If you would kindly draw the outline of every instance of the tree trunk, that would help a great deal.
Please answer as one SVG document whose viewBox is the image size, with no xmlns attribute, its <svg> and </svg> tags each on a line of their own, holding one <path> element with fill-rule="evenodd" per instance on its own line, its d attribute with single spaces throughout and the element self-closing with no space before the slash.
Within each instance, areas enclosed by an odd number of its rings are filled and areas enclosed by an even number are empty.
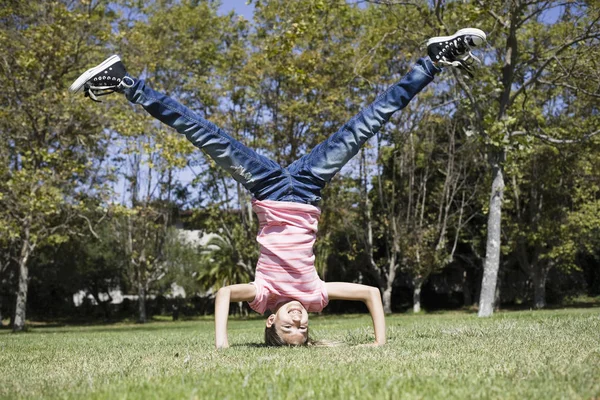
<svg viewBox="0 0 600 400">
<path fill-rule="evenodd" d="M 99 299 L 96 300 L 96 301 L 101 308 L 104 316 L 104 320 L 107 321 L 111 320 L 110 319 L 110 308 L 111 300 L 105 301 L 99 301 Z"/>
<path fill-rule="evenodd" d="M 393 283 L 395 279 L 396 272 L 395 257 L 391 257 L 388 278 L 386 284 L 385 290 L 384 290 L 382 298 L 384 311 L 385 314 L 392 314 L 391 303 L 391 298 Z"/>
<path fill-rule="evenodd" d="M 421 310 L 421 292 L 423 280 L 421 277 L 416 277 L 414 278 L 413 279 L 413 312 L 418 314 Z"/>
<path fill-rule="evenodd" d="M 537 309 L 541 309 L 546 307 L 546 282 L 549 270 L 549 268 L 546 268 L 543 264 L 543 262 L 537 262 L 533 269 L 534 300 L 534 307 Z"/>
<path fill-rule="evenodd" d="M 366 164 L 365 148 L 361 149 L 360 168 L 360 180 L 361 184 L 360 189 L 361 194 L 360 198 L 364 201 L 361 207 L 364 211 L 366 235 L 365 240 L 365 252 L 368 258 L 369 272 L 377 281 L 380 288 L 383 288 L 384 284 L 381 273 L 375 261 L 374 252 L 375 254 L 374 246 L 373 229 L 372 216 L 371 212 L 372 208 L 368 193 L 368 180 Z"/>
<path fill-rule="evenodd" d="M 390 284 L 388 283 L 383 293 L 382 299 L 383 303 L 384 313 L 386 314 L 390 314 L 392 313 L 391 306 L 391 300 L 392 288 Z"/>
<path fill-rule="evenodd" d="M 462 282 L 463 302 L 463 306 L 466 307 L 470 307 L 472 304 L 473 300 L 470 286 L 469 284 L 467 271 L 465 268 L 463 271 Z"/>
<path fill-rule="evenodd" d="M 28 268 L 27 264 L 29 256 L 30 256 L 31 248 L 28 236 L 30 231 L 26 228 L 25 233 L 26 237 L 23 242 L 18 264 L 19 270 L 17 293 L 15 308 L 15 313 L 13 327 L 13 332 L 18 332 L 23 330 L 25 326 L 26 316 L 26 309 L 28 286 L 29 277 L 28 276 Z"/>
<path fill-rule="evenodd" d="M 2 314 L 3 306 L 3 296 L 2 289 L 5 285 L 8 279 L 4 276 L 9 275 L 8 270 L 8 265 L 7 263 L 5 267 L 0 266 L 0 327 L 4 326 L 3 323 L 3 312 Z"/>
<path fill-rule="evenodd" d="M 102 309 L 104 317 L 106 321 L 110 320 L 110 305 L 113 300 L 108 290 L 106 293 L 108 297 L 107 301 L 102 301 L 100 297 L 101 292 L 95 285 L 91 285 L 88 287 L 88 291 L 92 296 L 95 300 L 98 306 Z"/>
<path fill-rule="evenodd" d="M 493 314 L 498 272 L 500 263 L 501 229 L 502 205 L 504 188 L 503 165 L 505 161 L 505 149 L 492 146 L 488 155 L 492 173 L 492 187 L 489 207 L 486 254 L 479 307 L 478 317 L 487 317 Z M 510 9 L 507 17 L 509 21 L 509 30 L 506 43 L 504 63 L 502 70 L 502 89 L 497 120 L 502 122 L 510 105 L 510 98 L 515 77 L 514 73 L 518 57 L 517 29 L 519 28 L 519 17 L 524 9 L 526 3 L 520 2 L 510 2 Z"/>
<path fill-rule="evenodd" d="M 175 300 L 177 301 L 172 305 L 172 319 L 173 321 L 177 321 L 179 318 L 179 313 L 180 307 L 179 300 Z"/>
<path fill-rule="evenodd" d="M 489 205 L 486 254 L 480 299 L 478 317 L 487 317 L 493 315 L 495 293 L 496 293 L 497 278 L 500 261 L 501 229 L 501 220 L 504 183 L 502 164 L 504 157 L 504 151 L 500 150 L 490 155 L 490 162 L 492 165 L 492 178 L 493 176 L 491 195 Z"/>
<path fill-rule="evenodd" d="M 146 306 L 146 289 L 144 284 L 140 281 L 138 284 L 138 322 L 140 323 L 144 323 L 147 321 Z"/>
<path fill-rule="evenodd" d="M 237 303 L 240 317 L 248 317 L 248 313 L 246 309 L 244 307 L 244 302 L 239 302 Z"/>
<path fill-rule="evenodd" d="M 502 292 L 501 293 L 503 276 L 503 271 L 499 269 L 498 271 L 496 287 L 494 295 L 493 310 L 497 312 L 500 308 Z"/>
</svg>

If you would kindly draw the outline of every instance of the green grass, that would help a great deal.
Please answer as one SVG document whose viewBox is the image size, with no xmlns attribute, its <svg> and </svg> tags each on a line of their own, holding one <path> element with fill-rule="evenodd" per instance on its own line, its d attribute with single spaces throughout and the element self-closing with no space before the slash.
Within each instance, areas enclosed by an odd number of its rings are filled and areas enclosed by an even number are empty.
<svg viewBox="0 0 600 400">
<path fill-rule="evenodd" d="M 230 349 L 216 352 L 213 348 L 213 324 L 211 320 L 176 322 L 155 322 L 144 325 L 106 325 L 79 327 L 34 327 L 28 333 L 16 335 L 0 330 L 0 398 L 17 398 L 188 399 L 321 398 L 325 399 L 480 398 L 527 399 L 587 399 L 600 397 L 600 308 L 498 313 L 491 319 L 479 319 L 474 314 L 456 313 L 414 315 L 395 315 L 387 318 L 389 344 L 379 348 L 357 347 L 373 338 L 368 315 L 315 317 L 311 319 L 311 330 L 317 339 L 343 340 L 347 345 L 331 348 L 266 348 L 260 346 L 263 320 L 230 320 Z"/>
</svg>

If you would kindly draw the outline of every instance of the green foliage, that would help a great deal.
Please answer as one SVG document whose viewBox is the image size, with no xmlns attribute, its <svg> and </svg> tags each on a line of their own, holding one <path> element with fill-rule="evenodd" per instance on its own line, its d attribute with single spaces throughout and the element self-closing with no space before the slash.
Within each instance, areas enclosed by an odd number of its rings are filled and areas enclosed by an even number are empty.
<svg viewBox="0 0 600 400">
<path fill-rule="evenodd" d="M 174 279 L 190 293 L 251 280 L 258 253 L 254 237 L 258 226 L 243 188 L 183 138 L 115 95 L 100 105 L 67 96 L 66 87 L 84 70 L 110 54 L 120 53 L 131 74 L 145 77 L 152 87 L 169 94 L 249 146 L 287 166 L 338 129 L 362 107 L 401 76 L 424 51 L 426 36 L 449 33 L 468 25 L 488 31 L 488 46 L 477 52 L 485 62 L 471 81 L 448 70 L 385 127 L 381 137 L 365 146 L 365 160 L 355 160 L 324 190 L 316 266 L 323 277 L 382 285 L 394 259 L 405 279 L 443 272 L 449 265 L 476 269 L 484 257 L 490 179 L 483 163 L 499 161 L 506 174 L 502 248 L 506 265 L 546 266 L 576 273 L 579 254 L 598 254 L 599 137 L 598 87 L 598 8 L 595 2 L 400 2 L 359 4 L 342 0 L 253 1 L 255 12 L 252 22 L 234 14 L 219 15 L 217 1 L 201 0 L 139 2 L 124 0 L 113 2 L 12 2 L 0 10 L 0 39 L 4 45 L 0 60 L 0 231 L 0 273 L 17 264 L 22 249 L 34 249 L 33 266 L 56 267 L 35 257 L 35 249 L 62 249 L 75 256 L 68 258 L 77 286 L 86 286 L 85 279 L 118 281 L 129 291 L 140 285 L 158 293 L 166 291 Z M 170 226 L 175 209 L 196 209 L 195 227 L 217 235 L 218 250 L 207 252 L 180 244 Z M 111 218 L 99 225 L 98 207 L 110 210 Z M 517 45 L 508 64 L 508 48 Z M 370 244 L 366 227 L 374 228 Z"/>
<path fill-rule="evenodd" d="M 80 208 L 78 189 L 85 184 L 91 190 L 101 190 L 101 175 L 93 171 L 99 166 L 96 162 L 103 154 L 104 136 L 98 118 L 98 111 L 84 113 L 83 107 L 67 99 L 63 83 L 70 80 L 77 69 L 73 64 L 83 52 L 92 52 L 91 35 L 98 33 L 97 41 L 106 40 L 106 35 L 101 33 L 105 29 L 108 18 L 103 9 L 95 10 L 85 24 L 88 30 L 81 26 L 84 10 L 68 10 L 62 2 L 52 6 L 47 3 L 26 5 L 17 2 L 14 7 L 3 11 L 13 18 L 4 18 L 0 38 L 6 44 L 1 67 L 0 82 L 4 88 L 2 100 L 4 117 L 0 119 L 0 129 L 3 133 L 0 153 L 3 167 L 0 171 L 2 178 L 0 184 L 3 236 L 24 239 L 23 229 L 30 229 L 33 244 L 46 239 L 56 244 L 64 240 L 57 228 L 71 214 Z M 81 42 L 82 37 L 91 38 Z"/>
<path fill-rule="evenodd" d="M 360 36 L 362 14 L 358 8 L 348 5 L 345 1 L 337 0 L 328 2 L 298 1 L 292 3 L 283 1 L 261 2 L 256 5 L 255 20 L 256 33 L 249 38 L 253 51 L 248 62 L 248 68 L 253 70 L 257 80 L 251 83 L 254 107 L 260 111 L 261 124 L 257 126 L 253 134 L 261 139 L 260 144 L 272 154 L 273 159 L 285 165 L 289 164 L 335 131 L 358 110 L 361 100 L 355 96 L 349 85 L 356 73 L 353 65 L 358 56 L 355 45 Z"/>
<path fill-rule="evenodd" d="M 240 265 L 239 261 L 238 250 L 228 241 L 222 237 L 218 236 L 213 236 L 206 244 L 199 258 L 200 270 L 197 279 L 200 284 L 215 291 L 224 286 L 239 283 L 248 283 L 252 274 L 244 265 Z"/>
<path fill-rule="evenodd" d="M 239 283 L 246 283 L 252 280 L 254 276 L 254 268 L 258 259 L 258 250 L 255 240 L 255 235 L 258 228 L 258 222 L 255 218 L 249 219 L 242 208 L 241 213 L 224 210 L 218 207 L 210 207 L 194 216 L 199 222 L 199 227 L 209 236 L 207 242 L 196 248 L 198 269 L 194 279 L 206 290 L 213 289 L 214 292 L 223 286 Z"/>
<path fill-rule="evenodd" d="M 3 105 L 0 117 L 0 223 L 1 246 L 10 256 L 12 264 L 18 266 L 19 288 L 17 292 L 15 330 L 23 329 L 26 307 L 29 263 L 37 248 L 44 245 L 58 246 L 68 240 L 67 232 L 77 225 L 73 222 L 84 213 L 84 192 L 94 193 L 101 198 L 106 194 L 106 174 L 101 170 L 107 137 L 100 123 L 100 110 L 88 112 L 80 105 L 67 98 L 65 83 L 73 80 L 80 73 L 84 56 L 97 57 L 107 43 L 114 14 L 104 7 L 87 8 L 84 4 L 69 5 L 64 1 L 35 3 L 17 2 L 2 8 L 0 20 L 0 40 L 6 44 L 0 57 L 0 84 L 3 88 L 0 101 Z"/>
<path fill-rule="evenodd" d="M 173 295 L 172 290 L 172 283 L 175 283 L 184 289 L 186 297 L 190 298 L 195 295 L 203 295 L 207 288 L 198 283 L 197 277 L 201 267 L 199 260 L 200 255 L 197 247 L 184 239 L 178 229 L 172 227 L 168 229 L 164 251 L 165 254 L 163 267 L 165 274 L 157 284 L 162 293 Z"/>
</svg>

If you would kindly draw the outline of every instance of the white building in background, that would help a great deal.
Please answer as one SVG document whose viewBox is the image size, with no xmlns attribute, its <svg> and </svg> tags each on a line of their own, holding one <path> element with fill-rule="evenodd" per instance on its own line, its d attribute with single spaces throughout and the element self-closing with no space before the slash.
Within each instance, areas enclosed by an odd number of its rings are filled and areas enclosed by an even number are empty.
<svg viewBox="0 0 600 400">
<path fill-rule="evenodd" d="M 120 289 L 114 289 L 109 292 L 112 301 L 108 304 L 121 304 L 126 299 L 133 301 L 138 301 L 138 295 L 124 295 Z M 81 290 L 73 295 L 73 302 L 76 307 L 81 306 L 86 298 L 92 305 L 97 305 L 96 299 L 90 294 L 83 290 Z M 174 282 L 171 285 L 171 293 L 163 296 L 170 299 L 173 298 L 185 298 L 186 294 L 185 289 Z M 102 302 L 109 300 L 109 295 L 105 293 L 100 293 L 99 297 Z M 149 299 L 153 299 L 157 296 L 148 293 L 147 298 Z"/>
<path fill-rule="evenodd" d="M 199 230 L 186 230 L 180 229 L 179 234 L 180 238 L 183 243 L 193 246 L 206 248 L 208 250 L 217 250 L 220 248 L 215 245 L 211 245 L 207 246 L 209 241 L 214 238 L 220 238 L 221 236 L 215 233 L 207 233 L 203 231 Z"/>
<path fill-rule="evenodd" d="M 193 246 L 206 248 L 206 250 L 217 250 L 220 248 L 215 245 L 207 245 L 210 240 L 216 237 L 220 237 L 220 235 L 212 233 L 207 233 L 200 230 L 189 230 L 179 229 L 180 242 Z M 119 287 L 109 291 L 109 294 L 103 293 L 98 294 L 102 302 L 109 300 L 109 295 L 112 300 L 109 304 L 120 304 L 126 299 L 133 301 L 138 301 L 138 295 L 129 295 L 123 294 Z M 86 291 L 81 290 L 73 295 L 73 302 L 76 307 L 81 306 L 86 298 L 92 304 L 97 305 L 96 299 Z M 164 296 L 167 298 L 185 298 L 186 294 L 185 289 L 174 282 L 171 285 L 171 293 Z M 149 293 L 146 298 L 151 299 L 157 297 Z"/>
</svg>

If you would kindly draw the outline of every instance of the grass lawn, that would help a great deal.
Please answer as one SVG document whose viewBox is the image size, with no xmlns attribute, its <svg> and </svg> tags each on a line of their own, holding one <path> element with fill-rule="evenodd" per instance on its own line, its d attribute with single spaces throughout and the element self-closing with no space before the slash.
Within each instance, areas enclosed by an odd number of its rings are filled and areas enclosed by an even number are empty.
<svg viewBox="0 0 600 400">
<path fill-rule="evenodd" d="M 318 339 L 343 340 L 347 345 L 331 348 L 266 348 L 260 346 L 264 324 L 262 319 L 231 320 L 229 326 L 231 348 L 223 351 L 213 350 L 213 323 L 210 319 L 181 322 L 155 322 L 144 325 L 127 324 L 78 327 L 38 327 L 25 334 L 12 334 L 6 330 L 0 331 L 0 398 L 59 398 L 146 399 L 150 398 L 203 399 L 306 398 L 345 399 L 460 398 L 547 399 L 588 399 L 600 397 L 600 308 L 498 313 L 491 319 L 479 319 L 474 314 L 454 313 L 391 316 L 387 318 L 388 344 L 379 348 L 359 347 L 354 345 L 369 342 L 373 336 L 368 315 L 311 317 L 311 333 Z"/>
</svg>

